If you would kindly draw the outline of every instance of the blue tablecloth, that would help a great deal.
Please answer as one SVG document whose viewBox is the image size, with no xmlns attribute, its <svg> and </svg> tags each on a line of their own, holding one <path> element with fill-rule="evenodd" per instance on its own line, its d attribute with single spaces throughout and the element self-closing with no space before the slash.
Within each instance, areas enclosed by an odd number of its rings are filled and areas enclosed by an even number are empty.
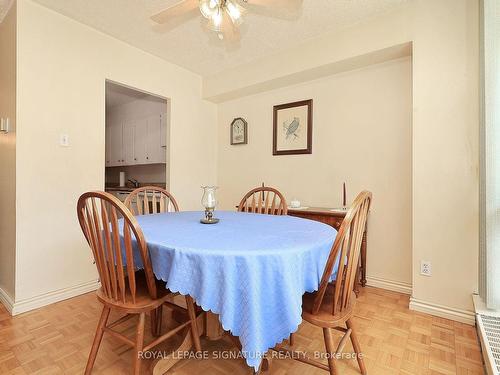
<svg viewBox="0 0 500 375">
<path fill-rule="evenodd" d="M 220 220 L 219 224 L 206 225 L 199 223 L 203 212 L 184 212 L 137 216 L 138 221 L 145 235 L 156 277 L 165 281 L 169 290 L 192 296 L 198 305 L 219 315 L 224 329 L 239 337 L 247 364 L 257 369 L 264 353 L 296 331 L 301 321 L 302 294 L 317 290 L 327 258 L 337 232 L 328 225 L 313 221 L 289 216 L 277 216 L 217 211 L 216 215 Z"/>
</svg>

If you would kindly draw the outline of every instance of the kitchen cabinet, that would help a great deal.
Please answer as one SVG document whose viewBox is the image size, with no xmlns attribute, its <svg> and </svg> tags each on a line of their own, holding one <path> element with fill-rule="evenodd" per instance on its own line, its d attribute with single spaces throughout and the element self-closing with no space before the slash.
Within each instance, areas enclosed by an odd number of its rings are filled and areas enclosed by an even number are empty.
<svg viewBox="0 0 500 375">
<path fill-rule="evenodd" d="M 166 126 L 166 115 L 157 115 L 141 119 L 122 122 L 108 121 L 106 129 L 106 166 L 121 166 L 143 164 L 166 163 L 166 139 L 167 135 Z"/>
<path fill-rule="evenodd" d="M 136 122 L 134 140 L 134 160 L 135 164 L 144 164 L 148 163 L 147 157 L 148 153 L 147 146 L 147 119 L 143 119 Z"/>
<path fill-rule="evenodd" d="M 164 159 L 162 159 L 162 154 L 165 155 L 165 150 L 161 146 L 161 117 L 150 117 L 147 121 L 147 137 L 146 141 L 148 153 L 147 158 L 149 160 L 154 160 L 160 162 L 164 162 Z"/>
<path fill-rule="evenodd" d="M 109 144 L 110 140 L 110 128 L 111 127 L 107 126 L 105 128 L 105 161 L 106 166 L 111 166 L 111 158 L 110 151 L 111 153 L 111 148 Z"/>
<path fill-rule="evenodd" d="M 165 149 L 166 149 L 167 143 L 167 123 L 168 119 L 166 115 L 164 114 L 160 116 L 161 125 L 160 132 L 160 146 Z M 166 156 L 166 151 L 164 154 L 165 158 Z"/>
<path fill-rule="evenodd" d="M 110 124 L 107 134 L 110 137 L 106 139 L 106 147 L 109 148 L 107 153 L 109 157 L 107 165 L 112 166 L 123 165 L 122 148 L 122 133 L 123 129 L 120 123 Z"/>
<path fill-rule="evenodd" d="M 122 127 L 122 161 L 123 165 L 130 165 L 135 163 L 135 152 L 134 154 L 135 146 L 135 141 L 134 143 L 135 135 L 135 128 L 136 124 L 133 122 L 129 123 L 124 123 Z"/>
</svg>

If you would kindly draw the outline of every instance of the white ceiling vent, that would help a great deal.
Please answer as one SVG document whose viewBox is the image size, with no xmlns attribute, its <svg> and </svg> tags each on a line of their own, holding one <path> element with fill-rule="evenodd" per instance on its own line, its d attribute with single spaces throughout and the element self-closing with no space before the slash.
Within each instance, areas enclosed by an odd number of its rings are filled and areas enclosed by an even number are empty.
<svg viewBox="0 0 500 375">
<path fill-rule="evenodd" d="M 484 315 L 485 314 L 478 314 L 477 316 L 478 326 L 480 330 L 483 348 L 487 353 L 487 361 L 486 365 L 489 373 L 496 375 L 500 375 L 500 317 Z"/>
</svg>

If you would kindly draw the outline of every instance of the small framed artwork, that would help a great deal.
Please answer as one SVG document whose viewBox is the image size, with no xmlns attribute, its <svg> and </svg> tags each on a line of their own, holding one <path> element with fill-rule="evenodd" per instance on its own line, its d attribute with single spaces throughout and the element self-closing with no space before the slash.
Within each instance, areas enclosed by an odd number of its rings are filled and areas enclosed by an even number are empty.
<svg viewBox="0 0 500 375">
<path fill-rule="evenodd" d="M 248 125 L 246 120 L 240 117 L 234 119 L 231 124 L 230 129 L 230 135 L 231 145 L 247 144 L 248 140 L 248 132 L 247 127 Z"/>
<path fill-rule="evenodd" d="M 274 106 L 273 115 L 273 155 L 311 154 L 312 150 L 313 100 L 306 100 Z"/>
</svg>

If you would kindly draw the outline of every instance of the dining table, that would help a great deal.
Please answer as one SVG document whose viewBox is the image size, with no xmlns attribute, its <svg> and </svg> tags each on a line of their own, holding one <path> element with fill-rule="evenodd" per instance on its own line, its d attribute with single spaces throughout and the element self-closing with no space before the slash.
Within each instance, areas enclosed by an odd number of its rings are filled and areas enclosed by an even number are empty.
<svg viewBox="0 0 500 375">
<path fill-rule="evenodd" d="M 147 243 L 155 278 L 163 280 L 170 291 L 191 296 L 199 307 L 213 318 L 218 319 L 223 329 L 239 339 L 242 354 L 248 366 L 257 371 L 265 354 L 297 330 L 302 320 L 302 295 L 317 290 L 337 232 L 333 227 L 316 221 L 284 215 L 280 216 L 228 211 L 215 211 L 219 222 L 215 224 L 202 224 L 199 219 L 205 216 L 201 211 L 183 211 L 136 216 Z M 156 364 L 153 374 L 165 373 L 178 359 L 170 356 L 160 359 Z M 191 346 L 190 334 L 186 334 L 178 350 L 189 350 Z M 141 268 L 141 260 L 137 255 L 136 265 Z M 331 277 L 335 278 L 337 264 Z"/>
</svg>

